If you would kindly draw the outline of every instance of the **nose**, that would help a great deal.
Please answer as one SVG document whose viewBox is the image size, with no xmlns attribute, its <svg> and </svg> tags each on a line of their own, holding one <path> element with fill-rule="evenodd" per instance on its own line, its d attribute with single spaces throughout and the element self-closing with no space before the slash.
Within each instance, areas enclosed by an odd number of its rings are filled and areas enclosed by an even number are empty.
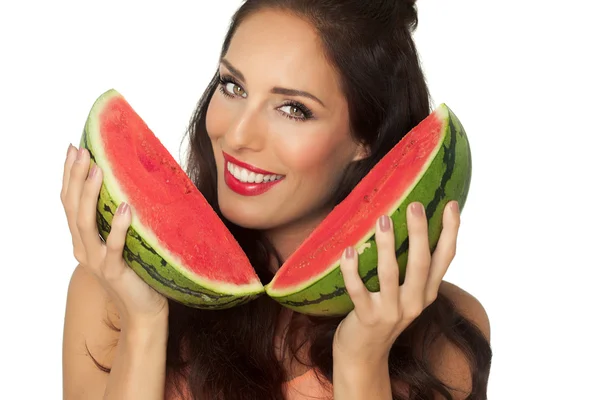
<svg viewBox="0 0 600 400">
<path fill-rule="evenodd" d="M 230 149 L 241 150 L 247 149 L 257 151 L 261 149 L 264 142 L 266 130 L 265 122 L 260 114 L 259 108 L 248 105 L 240 110 L 236 116 L 231 120 L 231 124 L 225 135 L 225 142 Z"/>
</svg>

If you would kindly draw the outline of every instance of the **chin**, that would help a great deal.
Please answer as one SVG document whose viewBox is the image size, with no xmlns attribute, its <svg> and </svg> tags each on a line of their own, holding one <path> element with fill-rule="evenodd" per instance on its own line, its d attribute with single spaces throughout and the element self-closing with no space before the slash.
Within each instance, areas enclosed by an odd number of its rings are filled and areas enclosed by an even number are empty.
<svg viewBox="0 0 600 400">
<path fill-rule="evenodd" d="M 262 207 L 263 212 L 247 204 L 243 204 L 243 201 L 235 201 L 232 199 L 227 199 L 219 194 L 219 208 L 224 218 L 236 225 L 244 228 L 258 230 L 266 230 L 271 228 L 275 225 L 272 217 L 264 212 L 264 207 Z"/>
</svg>

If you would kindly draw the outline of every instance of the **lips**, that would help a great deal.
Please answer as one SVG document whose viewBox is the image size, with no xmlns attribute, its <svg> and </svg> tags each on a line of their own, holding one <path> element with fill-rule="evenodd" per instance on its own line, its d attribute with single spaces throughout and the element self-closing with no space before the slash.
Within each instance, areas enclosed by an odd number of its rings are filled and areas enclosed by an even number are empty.
<svg viewBox="0 0 600 400">
<path fill-rule="evenodd" d="M 225 163 L 224 168 L 225 182 L 231 190 L 241 195 L 248 196 L 253 196 L 262 194 L 269 190 L 284 179 L 284 176 L 273 172 L 261 169 L 236 159 L 227 153 L 223 152 Z"/>
</svg>

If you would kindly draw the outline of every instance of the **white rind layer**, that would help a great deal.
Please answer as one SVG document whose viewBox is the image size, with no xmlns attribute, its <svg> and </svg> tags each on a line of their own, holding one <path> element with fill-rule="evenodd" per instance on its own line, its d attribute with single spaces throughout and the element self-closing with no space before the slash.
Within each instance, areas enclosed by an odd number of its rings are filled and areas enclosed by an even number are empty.
<svg viewBox="0 0 600 400">
<path fill-rule="evenodd" d="M 132 218 L 131 227 L 139 233 L 143 232 L 143 238 L 160 256 L 185 277 L 201 286 L 217 293 L 236 295 L 242 295 L 264 292 L 263 284 L 258 280 L 252 283 L 239 285 L 234 285 L 227 282 L 209 280 L 194 273 L 190 269 L 185 267 L 185 263 L 178 257 L 165 249 L 151 229 L 144 225 L 135 212 L 134 205 L 130 204 L 132 211 Z M 86 124 L 88 135 L 89 146 L 94 150 L 98 167 L 102 170 L 103 182 L 111 196 L 112 200 L 118 205 L 122 202 L 130 203 L 128 198 L 118 183 L 107 160 L 100 134 L 100 112 L 105 109 L 105 105 L 114 98 L 123 98 L 116 90 L 109 90 L 98 99 L 92 108 Z"/>
<path fill-rule="evenodd" d="M 419 183 L 437 156 L 443 145 L 448 133 L 449 115 L 446 107 L 443 104 L 434 111 L 440 121 L 442 121 L 440 128 L 441 133 L 437 144 L 427 160 L 419 173 L 415 178 L 412 185 L 405 190 L 404 195 L 386 211 L 388 216 L 393 214 L 412 192 Z M 307 288 L 331 273 L 332 271 L 340 266 L 340 260 L 338 259 L 320 273 L 301 283 L 292 287 L 273 289 L 271 282 L 264 287 L 268 295 L 273 298 L 283 297 L 297 293 Z M 366 244 L 370 238 L 374 236 L 376 228 L 372 227 L 354 246 L 360 256 L 368 247 Z"/>
</svg>

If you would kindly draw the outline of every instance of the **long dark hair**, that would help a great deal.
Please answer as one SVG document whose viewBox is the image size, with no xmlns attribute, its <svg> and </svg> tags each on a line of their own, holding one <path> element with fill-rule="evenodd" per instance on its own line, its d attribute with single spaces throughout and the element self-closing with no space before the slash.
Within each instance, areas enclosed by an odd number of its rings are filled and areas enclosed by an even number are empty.
<svg viewBox="0 0 600 400">
<path fill-rule="evenodd" d="M 221 57 L 225 56 L 237 27 L 251 14 L 263 9 L 276 9 L 296 15 L 310 22 L 320 35 L 324 52 L 331 65 L 337 70 L 348 105 L 352 133 L 357 140 L 367 145 L 370 152 L 367 158 L 349 165 L 331 201 L 331 207 L 340 202 L 369 170 L 411 129 L 431 112 L 429 93 L 411 34 L 419 22 L 413 0 L 246 0 L 234 16 L 222 48 Z M 284 370 L 277 358 L 274 347 L 275 330 L 282 308 L 265 295 L 253 302 L 227 310 L 211 311 L 192 309 L 170 301 L 169 339 L 167 352 L 167 371 L 170 385 L 184 384 L 195 399 L 244 400 L 284 400 L 282 386 L 286 379 Z M 469 399 L 485 399 L 491 359 L 491 348 L 480 330 L 460 314 L 448 299 L 442 294 L 400 335 L 390 353 L 389 366 L 391 378 L 409 385 L 411 399 L 432 399 L 436 391 L 451 400 L 449 389 L 434 375 L 428 362 L 430 345 L 443 337 L 463 352 L 471 368 L 472 392 Z M 206 127 L 206 116 L 209 102 L 219 83 L 217 71 L 199 102 L 189 127 L 189 150 L 187 165 L 189 175 L 214 209 L 220 214 L 217 196 L 217 175 L 213 151 Z M 286 336 L 286 347 L 294 356 L 303 345 L 308 344 L 310 364 L 328 381 L 332 380 L 332 343 L 335 330 L 341 319 L 295 315 Z M 281 263 L 274 248 L 260 232 L 239 227 L 224 219 L 225 223 L 240 243 L 264 284 L 273 278 L 269 268 L 274 256 Z M 298 338 L 299 327 L 307 327 L 308 337 Z M 394 399 L 404 399 L 403 393 L 394 393 Z"/>
</svg>

